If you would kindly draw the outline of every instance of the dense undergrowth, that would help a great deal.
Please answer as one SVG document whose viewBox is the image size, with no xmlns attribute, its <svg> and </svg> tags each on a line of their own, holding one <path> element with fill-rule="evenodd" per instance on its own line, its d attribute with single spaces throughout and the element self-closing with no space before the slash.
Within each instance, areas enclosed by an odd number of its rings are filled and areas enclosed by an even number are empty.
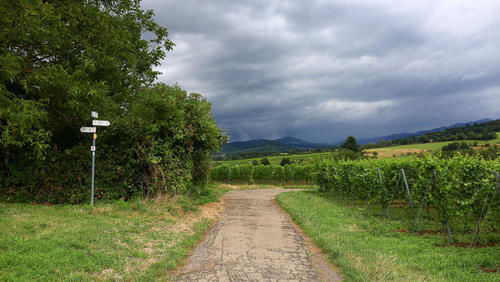
<svg viewBox="0 0 500 282">
<path fill-rule="evenodd" d="M 154 22 L 154 12 L 142 10 L 140 1 L 128 0 L 109 1 L 98 0 L 94 1 L 0 1 L 0 37 L 3 41 L 0 45 L 0 196 L 9 201 L 21 202 L 80 203 L 89 201 L 92 135 L 81 133 L 79 127 L 89 127 L 92 123 L 91 110 L 99 113 L 98 119 L 111 121 L 109 128 L 98 127 L 96 145 L 96 191 L 99 198 L 113 199 L 139 197 L 153 197 L 167 193 L 180 194 L 201 187 L 208 171 L 210 155 L 225 138 L 211 115 L 211 106 L 202 95 L 194 93 L 188 94 L 179 87 L 154 83 L 160 72 L 153 70 L 175 45 L 168 38 L 167 29 Z"/>
</svg>

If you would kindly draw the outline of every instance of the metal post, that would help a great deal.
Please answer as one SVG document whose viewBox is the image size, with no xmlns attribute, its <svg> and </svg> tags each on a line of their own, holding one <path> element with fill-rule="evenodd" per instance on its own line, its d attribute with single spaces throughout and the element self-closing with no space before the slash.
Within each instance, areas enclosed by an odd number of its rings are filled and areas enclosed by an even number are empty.
<svg viewBox="0 0 500 282">
<path fill-rule="evenodd" d="M 386 195 L 385 190 L 383 186 L 383 182 L 381 174 L 381 172 L 380 168 L 377 168 L 378 177 L 382 187 L 383 193 L 382 192 L 383 201 L 385 201 Z M 386 215 L 389 221 L 390 219 L 391 221 L 390 216 L 389 209 L 390 203 L 389 204 L 386 208 Z"/>
<path fill-rule="evenodd" d="M 91 186 L 91 205 L 95 204 L 94 203 L 94 188 L 95 170 L 95 151 L 92 151 L 92 169 Z M 93 145 L 95 148 L 95 138 L 93 138 Z"/>
<path fill-rule="evenodd" d="M 93 133 L 95 134 L 92 134 L 92 147 L 94 150 L 92 150 L 92 168 L 91 187 L 91 204 L 93 207 L 94 203 L 94 193 L 95 175 L 95 151 L 96 141 L 97 133 Z M 97 117 L 93 117 L 94 121 L 96 118 Z"/>
<path fill-rule="evenodd" d="M 402 174 L 406 190 L 410 204 L 411 209 L 414 219 L 415 229 L 417 226 L 417 220 L 416 215 L 414 211 L 413 201 L 412 200 L 410 192 L 407 181 L 405 174 L 404 169 L 401 169 Z"/>
</svg>

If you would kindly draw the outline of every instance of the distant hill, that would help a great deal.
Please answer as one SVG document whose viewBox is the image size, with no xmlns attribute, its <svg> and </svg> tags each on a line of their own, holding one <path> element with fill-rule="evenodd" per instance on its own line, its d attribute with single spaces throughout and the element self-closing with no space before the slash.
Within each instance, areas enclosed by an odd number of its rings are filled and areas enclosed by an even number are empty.
<svg viewBox="0 0 500 282">
<path fill-rule="evenodd" d="M 302 150 L 330 147 L 339 145 L 343 142 L 339 142 L 335 144 L 317 143 L 312 143 L 304 140 L 289 136 L 273 140 L 262 139 L 245 141 L 233 142 L 223 145 L 222 150 L 223 154 L 230 155 L 253 152 L 286 152 L 297 149 Z M 497 131 L 499 120 L 483 119 L 479 120 L 462 123 L 457 123 L 449 126 L 436 128 L 428 130 L 424 130 L 412 133 L 402 133 L 357 140 L 359 144 L 363 144 L 376 143 L 380 140 L 393 141 L 398 142 L 402 139 L 406 139 L 411 137 L 424 136 L 428 136 L 428 138 L 437 141 L 442 137 L 444 141 L 448 137 L 456 135 L 460 128 L 467 126 L 471 126 L 475 124 L 480 124 L 483 132 L 487 126 Z M 416 140 L 413 142 L 420 142 L 420 140 Z M 422 141 L 426 142 L 430 141 Z"/>
<path fill-rule="evenodd" d="M 381 136 L 370 138 L 362 139 L 358 140 L 358 144 L 362 144 L 376 143 L 380 140 L 390 141 L 403 138 L 409 138 L 413 136 L 419 136 L 424 135 L 429 133 L 445 131 L 447 129 L 462 127 L 469 125 L 479 124 L 494 121 L 491 119 L 482 119 L 480 120 L 461 123 L 457 123 L 449 126 L 441 127 L 428 130 L 424 130 L 411 133 L 401 133 L 393 134 L 385 136 Z"/>
<path fill-rule="evenodd" d="M 223 145 L 222 152 L 225 154 L 233 154 L 249 152 L 285 152 L 296 149 L 302 150 L 313 149 L 320 147 L 327 147 L 331 145 L 320 143 L 313 143 L 293 137 L 288 136 L 274 140 L 261 139 L 245 141 L 233 142 Z"/>
</svg>

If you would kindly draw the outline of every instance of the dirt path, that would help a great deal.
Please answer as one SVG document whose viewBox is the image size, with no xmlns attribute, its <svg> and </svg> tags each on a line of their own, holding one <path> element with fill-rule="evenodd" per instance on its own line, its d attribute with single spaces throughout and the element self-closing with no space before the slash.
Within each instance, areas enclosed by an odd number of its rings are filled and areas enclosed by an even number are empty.
<svg viewBox="0 0 500 282">
<path fill-rule="evenodd" d="M 261 189 L 259 190 L 235 190 L 227 193 L 224 198 L 224 211 L 220 219 L 209 232 L 204 240 L 194 250 L 186 265 L 182 270 L 179 280 L 192 281 L 236 281 L 291 280 L 300 281 L 339 280 L 338 275 L 331 269 L 325 269 L 327 263 L 314 258 L 314 254 L 309 251 L 308 244 L 289 221 L 288 216 L 272 201 L 277 194 L 291 190 L 279 189 Z"/>
</svg>

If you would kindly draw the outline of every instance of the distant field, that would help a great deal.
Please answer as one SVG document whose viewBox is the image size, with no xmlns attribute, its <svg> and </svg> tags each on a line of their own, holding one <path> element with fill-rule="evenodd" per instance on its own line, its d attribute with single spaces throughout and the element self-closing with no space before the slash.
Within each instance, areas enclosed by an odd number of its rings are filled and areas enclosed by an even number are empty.
<svg viewBox="0 0 500 282">
<path fill-rule="evenodd" d="M 418 144 L 414 144 L 395 146 L 380 148 L 370 149 L 364 150 L 369 153 L 378 152 L 379 156 L 383 158 L 388 157 L 398 156 L 405 155 L 409 153 L 416 153 L 427 152 L 431 151 L 434 152 L 440 150 L 444 146 L 457 141 L 448 141 L 444 142 L 438 142 Z M 479 145 L 487 143 L 492 144 L 500 144 L 500 132 L 497 132 L 497 138 L 493 140 L 486 141 L 482 140 L 466 140 L 466 142 L 472 145 L 475 141 Z"/>
<path fill-rule="evenodd" d="M 394 146 L 381 148 L 369 149 L 365 150 L 370 155 L 377 150 L 379 158 L 383 158 L 397 156 L 403 156 L 409 153 L 420 153 L 432 151 L 433 152 L 440 150 L 443 146 L 457 141 L 448 141 L 444 142 L 439 142 Z M 328 159 L 332 153 L 326 152 L 324 153 L 300 154 L 296 155 L 276 156 L 267 157 L 272 165 L 279 165 L 281 161 L 284 157 L 290 158 L 291 160 L 298 161 L 305 163 L 308 163 L 323 159 Z M 252 164 L 252 161 L 255 160 L 260 163 L 260 162 L 263 157 L 255 158 L 239 160 L 219 161 L 215 162 L 218 164 L 241 165 Z M 500 144 L 500 132 L 497 132 L 497 138 L 486 142 L 482 140 L 467 140 L 466 142 L 470 144 L 476 142 L 479 144 L 483 144 L 487 143 L 492 144 Z"/>
</svg>

